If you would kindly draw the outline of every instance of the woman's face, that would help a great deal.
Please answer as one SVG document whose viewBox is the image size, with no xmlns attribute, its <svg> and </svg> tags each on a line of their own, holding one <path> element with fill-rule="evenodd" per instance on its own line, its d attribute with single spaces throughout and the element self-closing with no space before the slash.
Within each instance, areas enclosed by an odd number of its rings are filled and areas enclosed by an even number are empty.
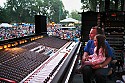
<svg viewBox="0 0 125 83">
<path fill-rule="evenodd" d="M 96 47 L 98 43 L 97 40 L 96 35 L 94 38 L 94 44 Z"/>
</svg>

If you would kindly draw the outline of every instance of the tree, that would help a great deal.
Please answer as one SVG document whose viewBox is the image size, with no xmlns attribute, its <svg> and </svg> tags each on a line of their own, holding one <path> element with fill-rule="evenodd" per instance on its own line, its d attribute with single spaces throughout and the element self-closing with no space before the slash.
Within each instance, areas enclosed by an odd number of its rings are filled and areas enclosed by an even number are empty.
<svg viewBox="0 0 125 83">
<path fill-rule="evenodd" d="M 4 12 L 2 14 L 3 17 L 4 15 L 4 19 L 2 18 L 1 18 L 2 20 L 6 19 L 7 22 L 30 22 L 34 23 L 34 19 L 35 15 L 44 15 L 48 17 L 49 17 L 50 20 L 55 22 L 59 22 L 59 20 L 64 18 L 66 17 L 68 13 L 64 8 L 63 4 L 61 0 L 7 0 L 6 4 L 5 5 L 3 9 L 2 7 L 0 11 Z M 59 18 L 61 19 L 56 19 Z"/>
<path fill-rule="evenodd" d="M 50 5 L 49 8 L 50 6 L 50 10 L 48 14 L 48 15 L 51 21 L 53 21 L 57 23 L 62 19 L 64 19 L 68 14 L 68 13 L 65 9 L 63 4 L 61 0 L 49 0 L 51 1 L 49 5 Z"/>
<path fill-rule="evenodd" d="M 109 1 L 107 0 L 81 0 L 82 4 L 83 4 L 82 9 L 84 10 L 93 11 L 97 11 L 98 8 L 99 10 L 100 11 L 105 11 L 105 6 L 108 4 L 105 4 L 105 1 Z M 122 6 L 123 0 L 109 0 L 110 3 L 110 5 L 109 9 L 112 10 L 118 10 L 118 11 L 123 9 Z M 99 9 L 98 7 L 99 5 Z"/>
<path fill-rule="evenodd" d="M 87 10 L 90 11 L 96 11 L 97 9 L 97 5 L 99 5 L 101 0 L 93 0 L 95 1 L 91 0 L 81 0 L 82 4 L 83 4 L 82 9 L 83 9 L 87 11 Z"/>
<path fill-rule="evenodd" d="M 69 17 L 73 18 L 80 21 L 81 19 L 81 14 L 78 14 L 78 11 L 74 10 L 70 13 Z"/>
<path fill-rule="evenodd" d="M 0 23 L 5 22 L 7 22 L 6 17 L 7 19 L 7 14 L 5 9 L 1 7 L 0 8 Z"/>
<path fill-rule="evenodd" d="M 34 18 L 34 16 L 31 10 L 32 10 L 31 7 L 34 3 L 34 0 L 7 0 L 7 2 L 5 6 L 6 11 L 8 15 L 7 17 L 8 21 L 13 22 L 32 22 Z"/>
</svg>

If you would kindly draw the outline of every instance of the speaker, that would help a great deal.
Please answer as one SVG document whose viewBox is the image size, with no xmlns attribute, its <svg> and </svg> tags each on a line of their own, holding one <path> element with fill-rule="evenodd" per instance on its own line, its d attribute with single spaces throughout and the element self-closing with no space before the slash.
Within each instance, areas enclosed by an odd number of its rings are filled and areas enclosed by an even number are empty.
<svg viewBox="0 0 125 83">
<path fill-rule="evenodd" d="M 98 13 L 97 12 L 89 11 L 87 12 L 82 12 L 82 21 L 81 34 L 81 42 L 87 42 L 89 39 L 89 33 L 92 27 L 97 26 L 97 19 L 98 21 L 97 17 Z"/>
<path fill-rule="evenodd" d="M 105 11 L 109 11 L 110 9 L 110 0 L 105 0 Z"/>
<path fill-rule="evenodd" d="M 40 15 L 35 15 L 35 34 L 39 35 L 40 34 L 47 34 L 47 29 L 46 16 Z"/>
</svg>

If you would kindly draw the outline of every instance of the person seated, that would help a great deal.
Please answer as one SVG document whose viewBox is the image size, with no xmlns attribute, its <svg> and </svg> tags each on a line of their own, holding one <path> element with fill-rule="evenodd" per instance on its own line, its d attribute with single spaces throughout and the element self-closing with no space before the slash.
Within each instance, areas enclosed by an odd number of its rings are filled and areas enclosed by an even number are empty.
<svg viewBox="0 0 125 83">
<path fill-rule="evenodd" d="M 104 35 L 99 34 L 95 36 L 94 39 L 94 43 L 95 47 L 94 50 L 94 54 L 86 57 L 85 62 L 84 61 L 83 66 L 88 65 L 92 66 L 103 63 L 106 59 L 106 53 L 107 53 L 106 49 L 107 51 L 105 43 L 105 39 Z M 106 67 L 102 67 L 104 68 L 108 68 L 108 65 L 104 66 Z"/>
<path fill-rule="evenodd" d="M 111 69 L 109 68 L 105 68 L 111 61 L 113 56 L 112 52 L 110 48 L 110 46 L 107 41 L 105 41 L 106 49 L 105 57 L 106 57 L 104 61 L 103 62 L 90 66 L 92 65 L 87 65 L 83 66 L 82 70 L 83 78 L 84 83 L 91 83 L 92 77 L 93 75 L 95 78 L 96 83 L 106 83 L 106 79 L 109 71 Z M 85 63 L 87 57 L 94 54 L 94 49 L 95 47 L 94 42 L 94 38 L 97 34 L 101 34 L 104 35 L 104 29 L 102 29 L 97 26 L 93 27 L 92 27 L 90 31 L 90 35 L 89 33 L 90 40 L 86 43 L 88 44 L 84 47 L 84 53 L 82 59 L 82 63 Z"/>
</svg>

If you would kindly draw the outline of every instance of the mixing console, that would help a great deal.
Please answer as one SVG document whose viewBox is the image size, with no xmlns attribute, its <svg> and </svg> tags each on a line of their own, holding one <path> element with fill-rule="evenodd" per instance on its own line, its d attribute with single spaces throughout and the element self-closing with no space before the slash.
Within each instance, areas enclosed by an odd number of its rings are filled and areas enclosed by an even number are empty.
<svg viewBox="0 0 125 83">
<path fill-rule="evenodd" d="M 18 83 L 22 80 L 27 76 L 39 66 L 46 60 L 50 57 L 51 54 L 57 51 L 58 51 L 58 49 L 62 47 L 66 42 L 67 44 L 67 41 L 66 40 L 62 40 L 57 38 L 49 37 L 45 37 L 36 41 L 31 42 L 22 46 L 20 46 L 12 48 L 8 48 L 1 50 L 0 51 L 0 83 L 4 83 L 8 82 L 13 83 Z M 54 42 L 56 43 L 53 43 Z"/>
</svg>

